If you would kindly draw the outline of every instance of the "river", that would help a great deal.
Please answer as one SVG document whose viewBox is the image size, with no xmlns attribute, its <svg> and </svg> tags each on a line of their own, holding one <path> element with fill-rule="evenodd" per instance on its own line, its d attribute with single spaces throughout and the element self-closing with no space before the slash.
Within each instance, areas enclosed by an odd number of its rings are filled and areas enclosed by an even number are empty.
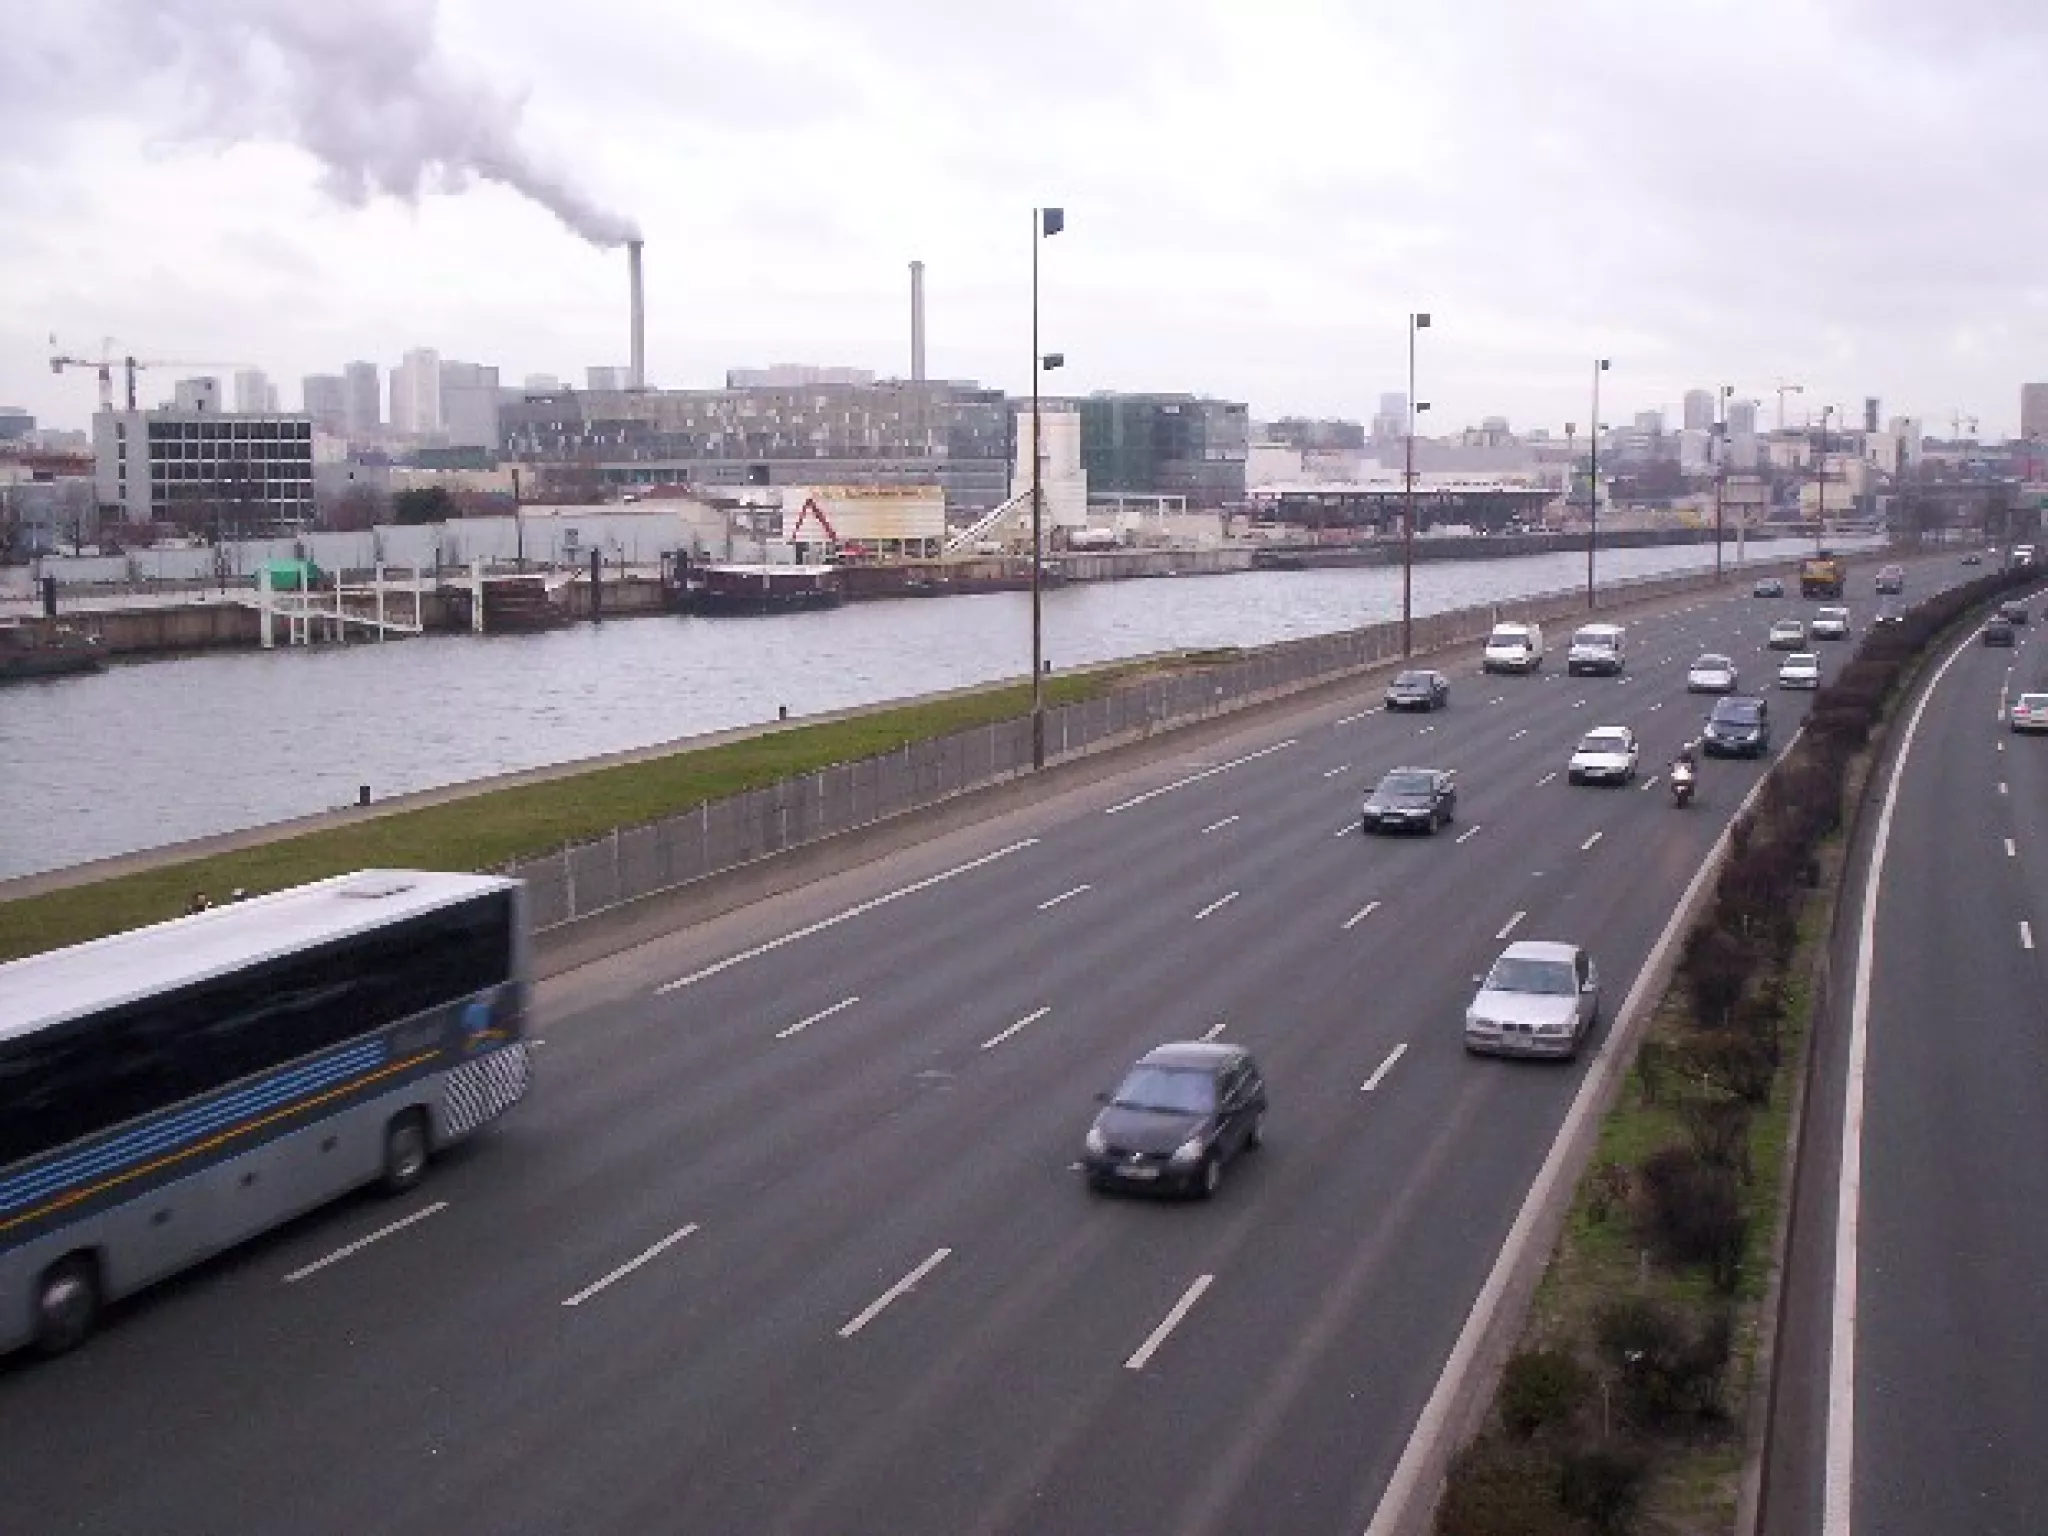
<svg viewBox="0 0 2048 1536">
<path fill-rule="evenodd" d="M 10 686 L 0 697 L 0 879 L 244 828 L 354 803 L 361 784 L 381 798 L 774 720 L 784 705 L 794 717 L 1029 674 L 1029 594 L 998 594 L 855 604 L 831 611 L 754 619 L 649 617 L 585 624 L 538 635 L 454 636 L 337 648 L 236 652 L 114 666 L 101 674 Z M 1045 593 L 1046 656 L 1058 668 L 1182 648 L 1255 645 L 1398 618 L 1400 570 L 1357 568 L 1076 584 Z M 1427 613 L 1571 588 L 1585 579 L 1582 553 L 1422 564 L 1414 568 L 1414 611 Z M 1601 553 L 1601 582 L 1712 564 L 1712 546 L 1672 546 Z M 1796 545 L 1753 547 L 1751 555 L 1793 556 Z"/>
</svg>

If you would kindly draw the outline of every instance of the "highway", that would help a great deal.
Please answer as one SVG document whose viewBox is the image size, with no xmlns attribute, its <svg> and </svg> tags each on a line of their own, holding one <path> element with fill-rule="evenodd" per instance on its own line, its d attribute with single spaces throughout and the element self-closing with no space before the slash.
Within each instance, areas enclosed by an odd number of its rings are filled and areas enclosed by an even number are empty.
<svg viewBox="0 0 2048 1536">
<path fill-rule="evenodd" d="M 1873 818 L 1855 867 L 1833 970 L 1836 1007 L 1823 1047 L 1788 1297 L 1791 1340 L 1773 1449 L 1767 1531 L 1872 1536 L 1958 1531 L 1990 1536 L 2048 1531 L 2048 1489 L 2039 1455 L 2048 1427 L 2048 1158 L 2048 1035 L 2042 1031 L 2042 949 L 2048 938 L 2048 740 L 2009 733 L 2001 710 L 2021 689 L 2048 689 L 2048 657 L 2032 624 L 2015 651 L 1982 647 L 1973 637 L 1946 650 L 1908 740 L 1889 812 Z M 1845 1148 L 1842 1135 L 1854 1059 L 1860 1059 L 1861 1136 Z M 1864 1006 L 1853 982 L 1867 954 Z M 1864 902 L 1875 860 L 1875 905 Z"/>
<path fill-rule="evenodd" d="M 1660 775 L 1709 702 L 1682 690 L 1694 654 L 1725 649 L 1771 697 L 1781 751 L 1807 700 L 1772 688 L 1767 623 L 1811 604 L 1752 599 L 1731 580 L 1728 594 L 1633 618 L 1624 678 L 1566 679 L 1562 628 L 1538 677 L 1478 677 L 1475 651 L 1457 657 L 1449 709 L 1426 717 L 1379 713 L 1380 680 L 807 887 L 549 982 L 539 994 L 540 1087 L 498 1130 L 442 1160 L 413 1196 L 345 1202 L 119 1309 L 90 1347 L 56 1362 L 0 1366 L 0 1444 L 7 1446 L 8 1529 L 43 1532 L 1009 1532 L 1362 1532 L 1586 1067 L 1467 1058 L 1458 1033 L 1472 978 L 1510 938 L 1568 938 L 1590 947 L 1611 1015 L 1759 764 L 1707 761 L 1696 807 L 1675 812 Z M 1248 1045 L 1263 1062 L 1274 1104 L 1265 1148 L 1236 1163 L 1209 1205 L 1091 1197 L 1074 1169 L 1095 1094 L 1155 1042 L 1209 1036 Z M 1458 821 L 1433 837 L 1364 838 L 1356 806 L 1383 770 L 1406 763 L 1459 770 Z M 1580 734 L 1598 724 L 1633 724 L 1643 739 L 1643 783 L 1620 789 L 1566 787 L 1562 767 Z M 1914 593 L 1958 575 L 1947 555 L 1914 568 Z M 1864 572 L 1850 600 L 1860 623 L 1874 611 Z M 1829 676 L 1851 648 L 1821 644 Z"/>
</svg>

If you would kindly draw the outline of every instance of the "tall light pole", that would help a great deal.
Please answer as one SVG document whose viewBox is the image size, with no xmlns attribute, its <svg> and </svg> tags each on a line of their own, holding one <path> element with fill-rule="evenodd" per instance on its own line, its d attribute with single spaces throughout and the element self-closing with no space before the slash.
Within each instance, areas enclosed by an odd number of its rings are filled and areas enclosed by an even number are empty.
<svg viewBox="0 0 2048 1536">
<path fill-rule="evenodd" d="M 1714 501 L 1715 553 L 1715 578 L 1718 585 L 1723 579 L 1723 505 L 1726 474 L 1727 442 L 1727 405 L 1734 386 L 1722 385 L 1717 395 L 1717 419 L 1714 429 L 1713 443 L 1716 462 Z"/>
<path fill-rule="evenodd" d="M 1826 462 L 1828 447 L 1828 422 L 1835 409 L 1832 404 L 1822 408 L 1820 447 L 1816 467 L 1817 475 L 1816 538 L 1815 552 L 1817 556 L 1822 553 L 1825 535 Z"/>
<path fill-rule="evenodd" d="M 1062 232 L 1065 217 L 1060 207 L 1033 210 L 1032 273 L 1032 302 L 1031 505 L 1032 547 L 1031 585 L 1032 659 L 1031 726 L 1033 768 L 1043 769 L 1045 758 L 1045 727 L 1043 697 L 1043 648 L 1042 575 L 1044 554 L 1040 370 L 1057 368 L 1065 361 L 1061 354 L 1041 355 L 1039 335 L 1039 247 L 1041 240 Z"/>
<path fill-rule="evenodd" d="M 1412 577 L 1414 522 L 1414 486 L 1415 476 L 1413 454 L 1416 418 L 1419 412 L 1428 410 L 1428 404 L 1415 401 L 1416 351 L 1416 332 L 1431 325 L 1431 316 L 1425 312 L 1411 312 L 1408 318 L 1408 376 L 1407 417 L 1404 454 L 1402 627 L 1402 653 L 1404 658 L 1412 656 Z"/>
<path fill-rule="evenodd" d="M 1593 371 L 1592 414 L 1589 430 L 1590 455 L 1589 484 L 1589 530 L 1587 556 L 1587 606 L 1590 611 L 1596 606 L 1595 559 L 1597 543 L 1598 493 L 1597 463 L 1599 438 L 1601 427 L 1599 403 L 1601 374 L 1610 369 L 1610 359 L 1598 358 Z"/>
</svg>

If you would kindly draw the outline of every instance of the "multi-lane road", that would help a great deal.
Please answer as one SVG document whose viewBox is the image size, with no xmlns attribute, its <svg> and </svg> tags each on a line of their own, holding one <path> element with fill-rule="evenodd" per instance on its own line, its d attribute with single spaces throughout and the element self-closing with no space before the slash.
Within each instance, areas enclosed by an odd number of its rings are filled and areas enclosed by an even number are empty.
<svg viewBox="0 0 2048 1536">
<path fill-rule="evenodd" d="M 2048 740 L 2010 733 L 2004 711 L 2019 691 L 2048 689 L 2048 664 L 2029 624 L 2016 650 L 1985 648 L 1972 636 L 1940 654 L 1920 707 L 1904 712 L 1853 873 L 1833 971 L 1835 1007 L 1822 1040 L 1789 1295 L 1787 1342 L 1767 1512 L 1769 1532 L 1869 1536 L 2027 1536 L 2048 1530 L 2048 1483 L 2040 1466 L 2048 1428 L 2048 1039 L 2044 1031 L 2042 951 L 2048 942 Z"/>
<path fill-rule="evenodd" d="M 89 1532 L 1170 1532 L 1357 1532 L 1365 1528 L 1586 1067 L 1468 1059 L 1459 1030 L 1472 979 L 1510 938 L 1568 938 L 1592 950 L 1612 1014 L 1759 764 L 1707 762 L 1698 806 L 1674 811 L 1660 774 L 1707 707 L 1682 681 L 1698 651 L 1727 650 L 1772 698 L 1781 751 L 1806 697 L 1775 693 L 1767 624 L 1805 604 L 1729 592 L 1631 619 L 1630 669 L 1619 680 L 1564 677 L 1562 632 L 1538 677 L 1483 678 L 1460 656 L 1445 712 L 1384 715 L 1377 682 L 927 843 L 554 980 L 541 989 L 537 1095 L 493 1134 L 452 1154 L 403 1202 L 345 1202 L 121 1309 L 90 1347 L 56 1363 L 0 1367 L 8 1529 Z M 1254 1049 L 1273 1094 L 1267 1147 L 1233 1165 L 1216 1201 L 1183 1206 L 1089 1196 L 1074 1166 L 1096 1093 L 1153 1043 L 1209 1036 Z M 1384 769 L 1411 764 L 1459 771 L 1459 819 L 1433 838 L 1365 838 L 1356 806 Z M 1631 724 L 1644 741 L 1643 778 L 1625 789 L 1567 787 L 1564 760 L 1586 729 Z M 1915 592 L 1960 575 L 1949 556 L 1914 569 Z M 1849 647 L 1821 644 L 1831 674 Z"/>
</svg>

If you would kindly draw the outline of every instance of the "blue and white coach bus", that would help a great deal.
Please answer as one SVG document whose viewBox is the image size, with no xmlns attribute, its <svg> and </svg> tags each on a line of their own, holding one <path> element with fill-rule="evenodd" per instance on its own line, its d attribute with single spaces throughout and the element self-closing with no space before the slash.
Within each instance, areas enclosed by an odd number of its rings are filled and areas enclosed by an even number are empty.
<svg viewBox="0 0 2048 1536">
<path fill-rule="evenodd" d="M 86 1339 L 103 1305 L 373 1180 L 396 1193 L 417 1185 L 433 1152 L 501 1114 L 527 1092 L 531 1073 L 524 1027 L 530 988 L 523 887 L 515 880 L 463 874 L 370 870 L 244 901 L 0 966 L 0 1351 L 31 1344 L 56 1354 Z"/>
</svg>

